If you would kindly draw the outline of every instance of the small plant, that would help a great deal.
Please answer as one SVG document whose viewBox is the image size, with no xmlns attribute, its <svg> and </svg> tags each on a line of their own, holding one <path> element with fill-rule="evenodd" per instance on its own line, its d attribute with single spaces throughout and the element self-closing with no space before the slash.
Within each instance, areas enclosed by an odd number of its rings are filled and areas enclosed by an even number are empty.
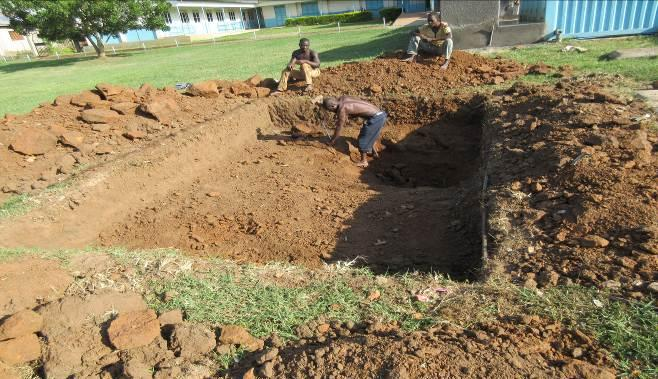
<svg viewBox="0 0 658 379">
<path fill-rule="evenodd" d="M 379 11 L 380 16 L 384 18 L 388 23 L 392 23 L 399 17 L 402 12 L 402 8 L 392 7 L 390 8 L 384 8 Z"/>
</svg>

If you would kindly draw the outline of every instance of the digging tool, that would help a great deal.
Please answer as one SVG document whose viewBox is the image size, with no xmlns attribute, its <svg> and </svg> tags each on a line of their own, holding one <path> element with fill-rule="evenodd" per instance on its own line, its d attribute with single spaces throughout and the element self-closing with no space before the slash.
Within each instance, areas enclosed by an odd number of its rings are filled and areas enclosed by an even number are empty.
<svg viewBox="0 0 658 379">
<path fill-rule="evenodd" d="M 326 126 L 324 121 L 320 123 L 322 127 L 324 132 L 328 139 L 328 141 L 331 141 L 331 138 L 328 130 Z M 336 154 L 335 150 L 333 147 L 329 146 L 327 146 L 328 150 L 335 156 Z"/>
</svg>

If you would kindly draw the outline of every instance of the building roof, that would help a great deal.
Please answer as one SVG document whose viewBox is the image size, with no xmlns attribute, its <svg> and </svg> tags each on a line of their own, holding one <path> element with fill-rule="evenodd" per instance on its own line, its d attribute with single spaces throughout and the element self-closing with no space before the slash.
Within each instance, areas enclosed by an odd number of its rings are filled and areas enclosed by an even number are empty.
<svg viewBox="0 0 658 379">
<path fill-rule="evenodd" d="M 197 8 L 252 8 L 285 4 L 305 2 L 312 0 L 168 0 L 174 7 Z"/>
</svg>

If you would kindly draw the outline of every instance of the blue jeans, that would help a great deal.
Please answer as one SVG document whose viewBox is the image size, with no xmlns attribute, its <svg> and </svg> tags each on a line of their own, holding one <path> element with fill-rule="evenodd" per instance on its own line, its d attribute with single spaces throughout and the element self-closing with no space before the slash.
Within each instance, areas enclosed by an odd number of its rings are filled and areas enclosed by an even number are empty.
<svg viewBox="0 0 658 379">
<path fill-rule="evenodd" d="M 363 153 L 371 153 L 375 142 L 381 133 L 387 119 L 387 115 L 385 112 L 381 111 L 370 118 L 364 123 L 360 131 L 358 138 L 359 151 Z"/>
</svg>

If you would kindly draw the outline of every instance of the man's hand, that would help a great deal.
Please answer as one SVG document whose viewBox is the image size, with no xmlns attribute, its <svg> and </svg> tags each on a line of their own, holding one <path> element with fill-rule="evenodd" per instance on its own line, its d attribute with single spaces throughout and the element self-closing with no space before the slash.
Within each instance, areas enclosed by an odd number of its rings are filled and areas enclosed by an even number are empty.
<svg viewBox="0 0 658 379">
<path fill-rule="evenodd" d="M 294 69 L 295 63 L 291 63 L 287 66 L 287 70 L 289 71 L 292 71 Z"/>
</svg>

